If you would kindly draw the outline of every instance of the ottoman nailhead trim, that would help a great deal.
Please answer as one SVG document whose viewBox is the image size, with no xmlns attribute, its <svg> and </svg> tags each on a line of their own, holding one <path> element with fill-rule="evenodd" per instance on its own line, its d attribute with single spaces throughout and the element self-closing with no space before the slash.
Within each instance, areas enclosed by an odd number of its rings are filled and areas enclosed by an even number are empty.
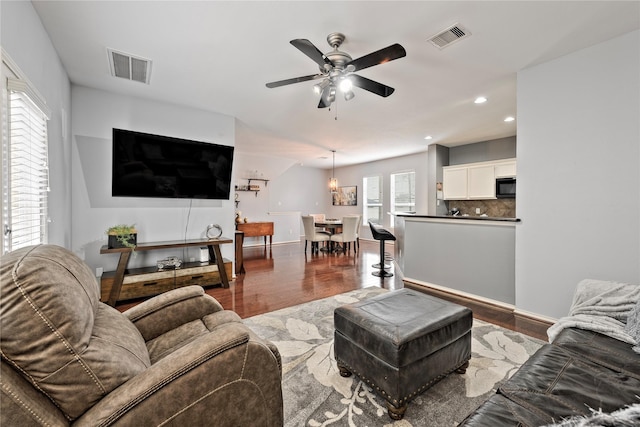
<svg viewBox="0 0 640 427">
<path fill-rule="evenodd" d="M 350 365 L 341 361 L 340 360 L 340 365 L 346 367 L 354 374 L 355 374 L 368 384 L 368 385 L 376 390 L 381 393 L 383 397 L 387 396 L 391 399 L 393 404 L 397 406 L 406 402 L 411 398 L 416 396 L 421 393 L 432 385 L 448 375 L 458 369 L 463 365 L 469 361 L 465 360 L 464 362 L 452 369 L 443 374 L 440 375 L 418 388 L 418 390 L 402 398 L 398 401 L 397 399 L 392 399 L 390 395 L 383 390 L 380 389 L 378 385 L 375 384 L 365 377 L 360 374 L 357 370 Z"/>
</svg>

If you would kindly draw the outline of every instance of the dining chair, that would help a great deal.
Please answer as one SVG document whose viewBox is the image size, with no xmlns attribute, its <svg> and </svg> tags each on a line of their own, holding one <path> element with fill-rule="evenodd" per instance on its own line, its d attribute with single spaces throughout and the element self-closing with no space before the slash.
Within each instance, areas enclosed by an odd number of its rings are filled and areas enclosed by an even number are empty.
<svg viewBox="0 0 640 427">
<path fill-rule="evenodd" d="M 326 218 L 325 214 L 308 214 L 313 217 L 314 217 L 314 223 L 323 222 L 327 219 Z M 329 235 L 332 233 L 330 231 L 323 227 L 315 227 L 316 232 L 318 232 Z"/>
<path fill-rule="evenodd" d="M 343 254 L 347 252 L 347 244 L 354 243 L 354 253 L 357 253 L 357 247 L 356 243 L 357 239 L 357 226 L 360 220 L 358 216 L 347 216 L 343 217 L 342 224 L 342 232 L 334 234 L 330 236 L 330 241 L 335 242 L 342 243 Z"/>
<path fill-rule="evenodd" d="M 329 234 L 325 233 L 317 232 L 314 225 L 315 221 L 313 215 L 305 215 L 301 216 L 303 224 L 305 233 L 305 254 L 307 249 L 307 245 L 310 240 L 312 253 L 316 252 L 317 253 L 319 249 L 319 242 L 326 242 L 330 240 Z"/>
<path fill-rule="evenodd" d="M 359 239 L 362 223 L 362 215 L 356 214 L 352 214 L 354 215 L 347 215 L 350 216 L 358 217 L 358 223 L 356 227 L 356 246 L 359 251 L 360 248 L 359 243 Z"/>
</svg>

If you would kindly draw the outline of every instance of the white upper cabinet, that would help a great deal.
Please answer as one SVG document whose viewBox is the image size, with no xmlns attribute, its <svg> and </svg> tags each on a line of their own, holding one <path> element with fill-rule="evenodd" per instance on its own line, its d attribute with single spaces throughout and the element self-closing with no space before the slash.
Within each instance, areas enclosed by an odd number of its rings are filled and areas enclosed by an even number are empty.
<svg viewBox="0 0 640 427">
<path fill-rule="evenodd" d="M 468 168 L 468 199 L 474 200 L 481 199 L 491 199 L 496 198 L 495 189 L 495 174 L 493 165 L 487 165 L 485 166 L 476 166 Z"/>
<path fill-rule="evenodd" d="M 443 169 L 443 195 L 445 200 L 457 200 L 466 199 L 468 194 L 468 179 L 467 177 L 468 167 L 447 167 Z"/>
<path fill-rule="evenodd" d="M 474 163 L 443 167 L 443 195 L 445 200 L 470 200 L 495 199 L 495 182 L 496 178 L 509 177 L 516 177 L 516 159 L 507 159 L 496 161 Z"/>
<path fill-rule="evenodd" d="M 516 161 L 514 160 L 495 165 L 495 178 L 516 177 Z"/>
</svg>

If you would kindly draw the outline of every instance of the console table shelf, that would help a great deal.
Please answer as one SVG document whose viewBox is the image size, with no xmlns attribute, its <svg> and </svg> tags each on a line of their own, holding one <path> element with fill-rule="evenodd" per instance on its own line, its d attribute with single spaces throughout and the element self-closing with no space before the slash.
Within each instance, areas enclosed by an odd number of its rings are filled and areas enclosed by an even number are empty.
<svg viewBox="0 0 640 427">
<path fill-rule="evenodd" d="M 272 243 L 272 239 L 274 232 L 274 222 L 250 222 L 246 223 L 236 223 L 236 230 L 244 232 L 244 237 L 264 237 L 264 243 L 266 247 L 267 241 L 267 237 L 269 237 L 269 246 L 271 247 Z"/>
<path fill-rule="evenodd" d="M 224 237 L 213 239 L 195 239 L 191 240 L 139 243 L 134 250 L 138 252 L 144 251 L 192 247 L 208 247 L 210 263 L 185 263 L 178 269 L 172 269 L 158 270 L 155 266 L 132 269 L 126 268 L 133 249 L 127 248 L 109 248 L 105 245 L 100 249 L 101 254 L 119 253 L 120 257 L 116 271 L 104 273 L 101 280 L 101 295 L 103 300 L 108 298 L 107 303 L 113 307 L 120 300 L 142 297 L 158 294 L 177 287 L 200 284 L 222 283 L 223 287 L 228 288 L 231 271 L 231 261 L 223 259 L 220 249 L 221 244 L 234 243 L 231 239 Z"/>
</svg>

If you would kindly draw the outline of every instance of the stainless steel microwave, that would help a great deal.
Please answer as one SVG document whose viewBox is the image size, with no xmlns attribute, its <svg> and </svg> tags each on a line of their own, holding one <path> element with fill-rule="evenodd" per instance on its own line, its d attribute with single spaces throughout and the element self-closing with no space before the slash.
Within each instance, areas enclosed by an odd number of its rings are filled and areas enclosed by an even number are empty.
<svg viewBox="0 0 640 427">
<path fill-rule="evenodd" d="M 496 178 L 496 198 L 516 198 L 516 178 Z"/>
</svg>

